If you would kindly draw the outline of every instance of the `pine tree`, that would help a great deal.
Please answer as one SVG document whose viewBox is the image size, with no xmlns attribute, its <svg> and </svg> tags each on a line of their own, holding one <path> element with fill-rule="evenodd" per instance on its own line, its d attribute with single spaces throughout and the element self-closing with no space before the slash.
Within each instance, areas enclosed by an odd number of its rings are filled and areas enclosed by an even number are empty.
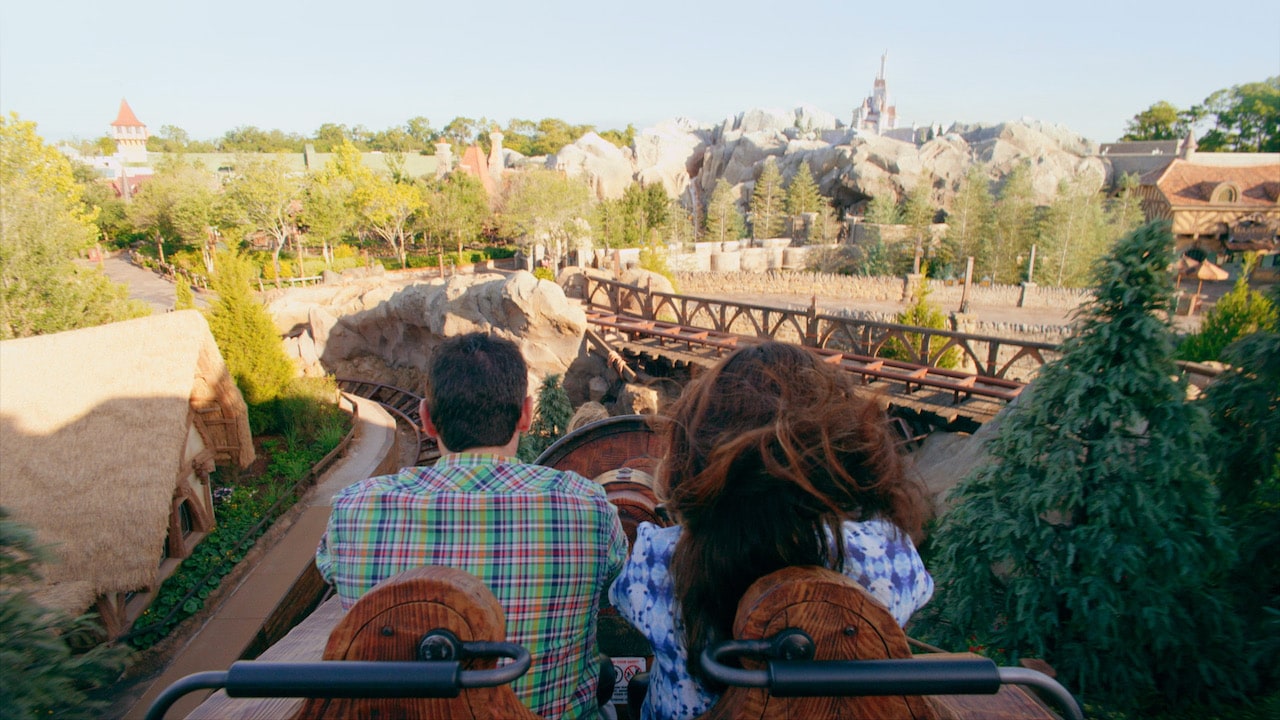
<svg viewBox="0 0 1280 720">
<path fill-rule="evenodd" d="M 1236 340 L 1259 331 L 1277 331 L 1280 315 L 1271 301 L 1263 294 L 1249 287 L 1246 274 L 1236 280 L 1233 290 L 1226 292 L 1206 314 L 1198 330 L 1184 339 L 1178 346 L 1176 355 L 1180 359 L 1194 361 L 1218 361 L 1224 349 Z"/>
<path fill-rule="evenodd" d="M 718 179 L 707 207 L 705 222 L 707 239 L 718 242 L 737 240 L 744 236 L 744 225 L 742 215 L 738 208 L 734 190 L 724 178 Z"/>
<path fill-rule="evenodd" d="M 211 331 L 230 372 L 248 403 L 257 405 L 272 400 L 279 396 L 294 375 L 294 366 L 286 355 L 274 322 L 264 306 L 254 298 L 250 284 L 254 267 L 244 259 L 230 253 L 220 253 L 215 260 L 216 273 L 210 284 L 217 297 L 206 317 Z"/>
<path fill-rule="evenodd" d="M 573 411 L 568 395 L 562 386 L 560 376 L 553 374 L 545 377 L 539 389 L 537 404 L 529 430 L 521 436 L 518 452 L 518 458 L 525 462 L 532 462 L 553 443 L 566 433 Z"/>
<path fill-rule="evenodd" d="M 784 217 L 784 197 L 782 179 L 774 157 L 768 157 L 762 165 L 760 177 L 755 182 L 750 205 L 752 232 L 752 237 L 756 239 L 775 238 L 781 233 Z"/>
<path fill-rule="evenodd" d="M 868 204 L 865 213 L 865 219 L 867 223 L 888 225 L 899 224 L 901 220 L 901 211 L 895 199 L 887 194 L 875 195 Z"/>
<path fill-rule="evenodd" d="M 955 508 L 943 517 L 931 541 L 937 550 L 932 565 L 939 591 L 928 623 L 940 642 L 961 644 L 975 635 L 979 643 L 1006 649 L 1012 657 L 1042 657 L 1057 669 L 1059 679 L 1076 693 L 1123 707 L 1150 707 L 1235 693 L 1247 671 L 1240 663 L 1241 628 L 1219 586 L 1235 552 L 1221 519 L 1204 446 L 1208 428 L 1203 409 L 1186 401 L 1172 358 L 1170 251 L 1173 245 L 1168 226 L 1153 222 L 1127 236 L 1094 267 L 1095 299 L 1082 310 L 1078 332 L 1063 345 L 1061 359 L 1045 366 L 1025 397 L 1007 411 L 996 437 L 988 444 L 989 462 L 973 471 L 950 496 Z"/>
<path fill-rule="evenodd" d="M 808 162 L 801 162 L 787 190 L 786 202 L 787 212 L 793 216 L 804 213 L 817 212 L 824 204 L 823 198 L 814 180 Z"/>
<path fill-rule="evenodd" d="M 989 259 L 983 266 L 988 266 L 993 280 L 1002 283 L 1016 283 L 1023 279 L 1024 268 L 1019 264 L 1019 258 L 1027 258 L 1032 244 L 1035 227 L 1035 204 L 1029 164 L 1024 163 L 1017 166 L 1005 177 L 994 208 L 992 228 L 993 236 Z"/>
<path fill-rule="evenodd" d="M 962 275 L 968 257 L 975 257 L 975 277 L 991 273 L 989 262 L 989 248 L 994 209 L 994 200 L 990 192 L 987 178 L 980 166 L 974 165 L 969 170 L 962 182 L 952 203 L 947 222 L 948 226 L 946 244 L 950 255 L 954 257 L 956 275 Z"/>
</svg>

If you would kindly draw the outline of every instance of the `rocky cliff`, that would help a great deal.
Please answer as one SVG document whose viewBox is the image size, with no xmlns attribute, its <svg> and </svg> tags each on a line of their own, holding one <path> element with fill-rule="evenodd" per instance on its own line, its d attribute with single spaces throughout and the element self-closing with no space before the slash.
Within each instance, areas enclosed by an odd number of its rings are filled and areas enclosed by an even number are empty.
<svg viewBox="0 0 1280 720">
<path fill-rule="evenodd" d="M 994 187 L 1018 164 L 1028 162 L 1038 202 L 1049 203 L 1062 180 L 1079 178 L 1100 189 L 1112 173 L 1106 160 L 1096 156 L 1096 144 L 1062 126 L 1034 121 L 1019 121 L 990 125 L 956 125 L 938 134 L 923 128 L 911 142 L 851 131 L 829 113 L 803 106 L 792 111 L 752 109 L 712 126 L 685 119 L 671 120 L 639 132 L 632 148 L 618 149 L 592 133 L 545 160 L 548 166 L 586 177 L 600 198 L 618 198 L 629 183 L 661 184 L 671 196 L 704 203 L 719 179 L 725 179 L 747 199 L 765 159 L 773 156 L 788 183 L 801 164 L 807 163 L 822 192 L 846 208 L 887 193 L 900 200 L 922 182 L 930 184 L 936 205 L 947 208 L 971 164 L 981 165 Z"/>
</svg>

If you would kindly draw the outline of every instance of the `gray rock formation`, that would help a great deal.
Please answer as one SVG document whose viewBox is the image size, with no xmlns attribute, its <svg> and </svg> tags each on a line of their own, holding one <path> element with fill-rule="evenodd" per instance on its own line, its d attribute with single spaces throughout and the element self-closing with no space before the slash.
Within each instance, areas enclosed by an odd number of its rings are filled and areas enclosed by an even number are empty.
<svg viewBox="0 0 1280 720">
<path fill-rule="evenodd" d="M 811 107 L 800 107 L 793 110 L 751 109 L 711 126 L 684 119 L 670 120 L 639 132 L 631 150 L 620 150 L 592 133 L 545 160 L 548 167 L 560 168 L 573 175 L 585 175 L 600 198 L 619 197 L 629 183 L 661 184 L 672 197 L 703 204 L 722 177 L 738 190 L 744 205 L 764 159 L 776 157 L 785 182 L 789 182 L 802 162 L 807 163 L 821 191 L 845 207 L 888 193 L 899 201 L 921 182 L 930 183 L 936 204 L 947 207 L 971 163 L 983 166 L 994 187 L 1020 163 L 1029 163 L 1037 202 L 1049 203 L 1062 180 L 1082 179 L 1091 187 L 1100 188 L 1109 176 L 1107 161 L 1096 156 L 1096 144 L 1058 125 L 1025 119 L 993 125 L 957 125 L 925 142 L 926 130 L 916 133 L 916 143 L 852 131 L 830 113 Z"/>
<path fill-rule="evenodd" d="M 582 307 L 567 300 L 557 283 L 537 280 L 531 273 L 520 272 L 510 276 L 490 274 L 456 276 L 445 280 L 396 279 L 368 280 L 353 279 L 339 286 L 316 286 L 292 290 L 274 299 L 268 306 L 282 331 L 290 336 L 286 345 L 308 374 L 325 372 L 402 385 L 410 389 L 419 387 L 433 346 L 445 337 L 472 331 L 489 332 L 513 339 L 522 349 L 535 381 L 552 373 L 564 375 L 579 354 L 586 325 Z"/>
</svg>

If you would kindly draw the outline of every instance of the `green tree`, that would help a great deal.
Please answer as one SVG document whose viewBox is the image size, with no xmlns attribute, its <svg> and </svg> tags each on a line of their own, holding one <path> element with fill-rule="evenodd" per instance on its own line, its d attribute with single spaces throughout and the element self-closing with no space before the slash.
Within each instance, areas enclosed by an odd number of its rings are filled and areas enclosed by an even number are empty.
<svg viewBox="0 0 1280 720">
<path fill-rule="evenodd" d="M 955 347 L 942 351 L 949 339 L 944 337 L 931 337 L 926 348 L 923 334 L 908 332 L 904 334 L 906 344 L 895 338 L 886 343 L 880 354 L 884 357 L 898 359 L 919 364 L 928 364 L 931 359 L 934 366 L 941 368 L 954 368 L 959 364 L 960 352 Z M 939 309 L 928 301 L 929 289 L 927 284 L 922 283 L 915 294 L 910 305 L 896 315 L 896 323 L 913 327 L 943 330 L 948 326 L 946 315 Z"/>
<path fill-rule="evenodd" d="M 272 239 L 272 252 L 275 277 L 281 277 L 279 256 L 291 238 L 296 238 L 296 217 L 303 195 L 303 179 L 291 171 L 282 156 L 268 155 L 264 156 L 242 156 L 236 159 L 236 172 L 224 187 L 225 211 L 231 221 L 247 231 L 265 232 Z"/>
<path fill-rule="evenodd" d="M 1182 112 L 1166 101 L 1158 101 L 1147 109 L 1135 115 L 1126 125 L 1124 134 L 1120 139 L 1124 141 L 1146 141 L 1179 140 L 1187 134 L 1187 126 Z"/>
<path fill-rule="evenodd" d="M 466 172 L 453 172 L 441 181 L 431 183 L 427 193 L 427 217 L 425 226 L 428 235 L 437 240 L 442 252 L 446 239 L 458 249 L 459 261 L 462 261 L 463 245 L 477 241 L 492 216 L 488 196 L 479 180 Z"/>
<path fill-rule="evenodd" d="M 1106 252 L 1114 238 L 1110 237 L 1110 228 L 1099 195 L 1088 188 L 1083 179 L 1073 181 L 1063 180 L 1053 201 L 1041 219 L 1038 241 L 1038 258 L 1036 280 L 1043 283 L 1068 287 L 1083 287 L 1089 283 L 1090 269 L 1099 256 Z"/>
<path fill-rule="evenodd" d="M 0 710 L 6 718 L 98 718 L 104 710 L 105 702 L 90 695 L 91 690 L 113 683 L 123 668 L 127 654 L 124 647 L 100 645 L 87 652 L 76 654 L 68 644 L 68 637 L 96 634 L 99 630 L 87 616 L 72 619 L 43 607 L 34 600 L 29 589 L 32 583 L 39 580 L 38 563 L 50 561 L 49 555 L 36 543 L 34 533 L 12 520 L 5 508 L 0 508 L 0 639 L 0 666 L 5 670 L 0 682 Z"/>
<path fill-rule="evenodd" d="M 904 201 L 901 215 L 903 224 L 908 225 L 913 254 L 918 253 L 922 261 L 932 256 L 931 229 L 936 212 L 932 204 L 931 185 L 922 179 L 908 194 Z M 922 267 L 918 271 L 923 272 L 928 268 Z"/>
<path fill-rule="evenodd" d="M 1209 96 L 1204 103 L 1189 110 L 1188 115 L 1196 121 L 1213 119 L 1213 127 L 1201 137 L 1198 144 L 1200 150 L 1224 152 L 1280 152 L 1280 74 L 1261 82 L 1249 83 L 1217 91 Z"/>
<path fill-rule="evenodd" d="M 184 274 L 178 274 L 175 281 L 175 299 L 174 310 L 194 309 L 196 307 L 194 294 L 190 283 Z"/>
<path fill-rule="evenodd" d="M 633 146 L 636 133 L 636 127 L 632 124 L 628 124 L 625 129 L 620 131 L 615 129 L 600 131 L 599 136 L 620 148 L 628 148 Z"/>
<path fill-rule="evenodd" d="M 517 454 L 519 459 L 524 462 L 532 462 L 549 446 L 566 433 L 573 411 L 568 395 L 561 385 L 560 375 L 551 374 L 545 377 L 539 389 L 537 403 L 529 431 L 522 435 Z"/>
<path fill-rule="evenodd" d="M 989 461 L 972 472 L 948 498 L 954 505 L 931 538 L 935 552 L 931 568 L 941 591 L 925 623 L 938 642 L 961 644 L 976 642 L 1007 650 L 1011 657 L 1042 657 L 1054 666 L 1063 684 L 1087 698 L 1130 709 L 1164 706 L 1236 693 L 1245 670 L 1240 661 L 1241 628 L 1219 586 L 1235 550 L 1222 523 L 1204 444 L 1208 428 L 1202 408 L 1187 402 L 1172 359 L 1172 280 L 1167 271 L 1173 241 L 1167 225 L 1153 222 L 1124 237 L 1094 268 L 1095 299 L 1081 310 L 1077 333 L 1061 346 L 1062 358 L 1043 367 L 1028 395 L 1008 410 L 997 434 L 988 444 Z"/>
<path fill-rule="evenodd" d="M 757 239 L 772 238 L 776 237 L 781 233 L 785 215 L 785 198 L 781 174 L 774 157 L 770 156 L 762 164 L 760 174 L 754 184 L 750 206 L 751 217 L 752 237 Z"/>
<path fill-rule="evenodd" d="M 984 274 L 989 272 L 994 282 L 1007 283 L 1017 283 L 1024 278 L 1023 260 L 1029 257 L 1030 248 L 1033 243 L 1036 225 L 1036 208 L 1029 164 L 1024 162 L 1016 166 L 1004 179 L 995 204 L 991 228 L 993 236 L 988 258 L 984 258 L 983 266 Z"/>
<path fill-rule="evenodd" d="M 402 267 L 407 267 L 407 250 L 413 234 L 413 223 L 426 211 L 426 201 L 421 191 L 416 185 L 404 182 L 397 182 L 392 178 L 371 173 L 355 188 L 354 197 L 364 222 L 374 233 L 388 244 L 400 261 Z"/>
<path fill-rule="evenodd" d="M 295 134 L 287 134 L 277 129 L 265 131 L 253 126 L 241 126 L 229 131 L 217 142 L 218 152 L 231 153 L 302 153 L 305 139 Z"/>
<path fill-rule="evenodd" d="M 568 243 L 590 232 L 589 218 L 594 216 L 591 189 L 581 179 L 568 177 L 559 171 L 539 169 L 516 175 L 504 193 L 497 216 L 498 226 L 503 235 L 530 247 L 539 242 L 545 242 L 554 259 L 558 260 Z"/>
<path fill-rule="evenodd" d="M 707 207 L 705 218 L 706 238 L 718 242 L 739 240 L 745 234 L 742 212 L 738 209 L 737 194 L 724 178 L 718 178 Z"/>
<path fill-rule="evenodd" d="M 901 223 L 901 211 L 895 199 L 887 193 L 873 197 L 868 204 L 864 216 L 864 221 L 871 224 L 892 225 Z"/>
<path fill-rule="evenodd" d="M 334 150 L 334 154 L 320 171 L 308 176 L 303 193 L 302 210 L 297 222 L 304 229 L 303 244 L 319 242 L 326 265 L 331 265 L 333 258 L 332 249 L 357 230 L 360 218 L 354 201 L 355 189 L 360 177 L 371 172 L 361 164 L 360 151 L 348 141 L 343 141 Z"/>
<path fill-rule="evenodd" d="M 244 258 L 229 252 L 221 252 L 215 259 L 216 272 L 211 280 L 211 288 L 216 295 L 206 316 L 210 330 L 231 374 L 248 403 L 258 405 L 274 399 L 280 395 L 295 374 L 293 364 L 284 352 L 279 332 L 266 308 L 254 297 L 251 285 L 256 274 L 253 265 Z"/>
<path fill-rule="evenodd" d="M 211 229 L 216 225 L 219 196 L 217 178 L 198 162 L 186 160 L 180 155 L 163 158 L 157 163 L 152 177 L 127 207 L 127 215 L 134 228 L 153 237 L 157 243 L 175 241 L 186 247 L 202 248 L 207 271 L 212 272 L 212 256 L 208 244 Z"/>
<path fill-rule="evenodd" d="M 151 313 L 144 303 L 127 300 L 127 288 L 110 282 L 97 268 L 78 267 L 73 259 L 98 240 L 94 209 L 85 205 L 68 159 L 38 136 L 35 124 L 12 114 L 8 118 L 0 117 L 0 340 L 99 325 Z"/>
<path fill-rule="evenodd" d="M 994 199 L 990 192 L 988 180 L 984 171 L 979 165 L 972 165 L 960 184 L 948 215 L 946 245 L 949 253 L 954 259 L 954 273 L 962 276 L 968 257 L 974 257 L 976 272 L 983 272 L 990 254 L 989 243 L 994 215 Z"/>
<path fill-rule="evenodd" d="M 792 218 L 793 236 L 794 230 L 799 224 L 803 215 L 810 213 L 821 213 L 825 208 L 826 204 L 813 178 L 812 173 L 807 162 L 801 162 L 786 191 L 785 205 L 787 214 Z M 807 233 L 812 237 L 821 236 L 821 232 L 815 232 L 815 228 L 810 227 Z"/>
<path fill-rule="evenodd" d="M 1218 361 L 1224 349 L 1233 342 L 1247 335 L 1261 331 L 1280 331 L 1280 314 L 1271 300 L 1261 293 L 1249 287 L 1246 274 L 1237 279 L 1233 288 L 1222 296 L 1214 306 L 1206 313 L 1198 330 L 1185 338 L 1177 347 L 1176 355 L 1179 359 L 1194 361 Z"/>
</svg>

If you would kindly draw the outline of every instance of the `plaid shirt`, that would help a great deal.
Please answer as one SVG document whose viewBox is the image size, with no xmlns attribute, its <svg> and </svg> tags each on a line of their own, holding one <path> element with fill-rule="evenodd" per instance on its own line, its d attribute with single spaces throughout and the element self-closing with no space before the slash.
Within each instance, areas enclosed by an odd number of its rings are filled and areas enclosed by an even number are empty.
<svg viewBox="0 0 1280 720">
<path fill-rule="evenodd" d="M 317 568 L 335 587 L 345 609 L 377 583 L 406 569 L 437 564 L 465 570 L 482 580 L 494 593 L 506 613 L 508 640 L 524 645 L 532 655 L 532 669 L 512 684 L 517 696 L 533 711 L 547 718 L 594 716 L 599 672 L 596 636 L 599 599 L 624 563 L 628 545 L 615 508 L 608 502 L 602 487 L 577 475 L 498 456 L 463 453 L 443 456 L 434 467 L 405 468 L 395 475 L 376 477 L 351 485 L 335 496 L 327 531 L 317 551 Z"/>
</svg>

